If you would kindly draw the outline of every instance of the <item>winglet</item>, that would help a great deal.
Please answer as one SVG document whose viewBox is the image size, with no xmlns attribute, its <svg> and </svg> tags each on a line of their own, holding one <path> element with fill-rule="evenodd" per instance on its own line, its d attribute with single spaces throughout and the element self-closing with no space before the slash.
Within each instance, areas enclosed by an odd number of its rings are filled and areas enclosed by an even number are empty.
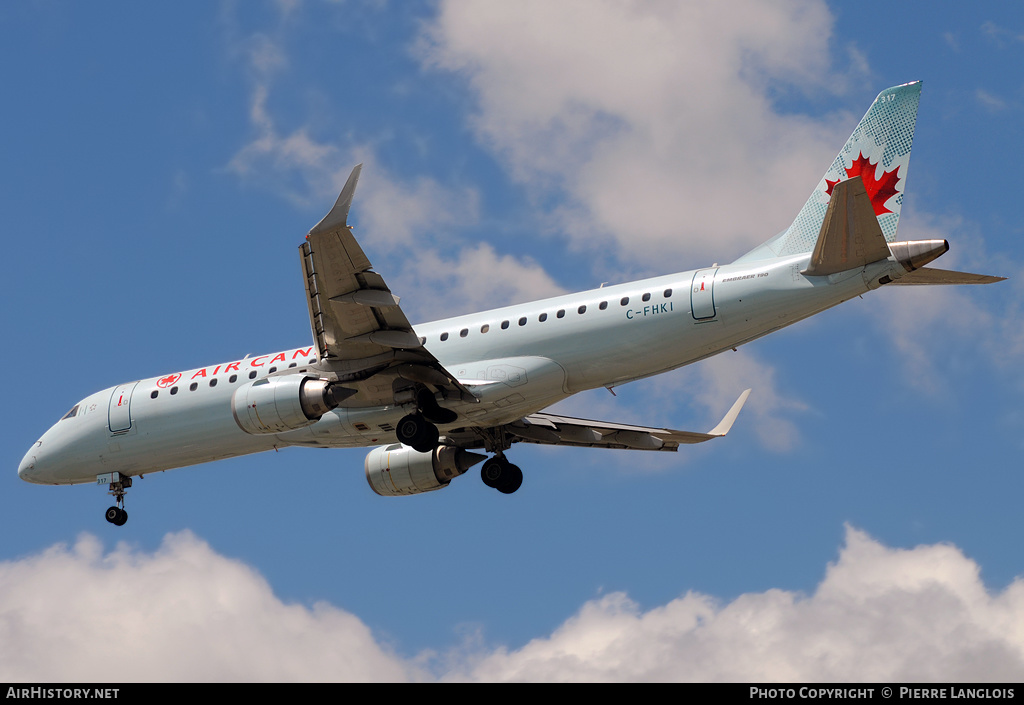
<svg viewBox="0 0 1024 705">
<path fill-rule="evenodd" d="M 352 203 L 362 166 L 362 162 L 354 167 L 333 208 L 322 220 L 308 232 L 312 235 L 327 232 L 331 232 L 347 226 L 347 217 Z"/>
<path fill-rule="evenodd" d="M 751 389 L 745 389 L 719 424 L 713 429 L 709 431 L 707 435 L 712 436 L 724 436 L 728 433 L 749 396 Z"/>
</svg>

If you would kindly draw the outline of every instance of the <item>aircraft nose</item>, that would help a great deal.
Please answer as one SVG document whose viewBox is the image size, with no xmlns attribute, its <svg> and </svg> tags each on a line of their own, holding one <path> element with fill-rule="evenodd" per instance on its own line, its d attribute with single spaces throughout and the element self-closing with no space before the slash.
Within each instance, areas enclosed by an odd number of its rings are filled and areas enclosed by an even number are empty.
<svg viewBox="0 0 1024 705">
<path fill-rule="evenodd" d="M 33 482 L 37 463 L 37 452 L 40 442 L 36 442 L 20 462 L 18 470 L 18 475 L 21 479 L 29 482 Z"/>
</svg>

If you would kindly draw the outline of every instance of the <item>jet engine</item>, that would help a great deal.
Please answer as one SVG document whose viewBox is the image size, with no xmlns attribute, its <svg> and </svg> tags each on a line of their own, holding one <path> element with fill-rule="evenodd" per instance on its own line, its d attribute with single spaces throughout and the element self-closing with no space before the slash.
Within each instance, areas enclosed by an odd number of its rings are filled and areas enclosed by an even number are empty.
<svg viewBox="0 0 1024 705">
<path fill-rule="evenodd" d="M 280 433 L 301 428 L 313 424 L 329 411 L 337 407 L 339 403 L 329 381 L 295 374 L 261 379 L 247 384 L 237 389 L 232 396 L 232 411 L 237 424 L 244 431 L 251 434 Z"/>
<path fill-rule="evenodd" d="M 474 465 L 486 459 L 486 456 L 453 447 L 441 446 L 430 452 L 420 452 L 402 444 L 398 443 L 374 448 L 365 458 L 365 469 L 367 480 L 374 492 L 382 496 L 398 496 L 416 494 L 440 489 L 448 485 L 452 478 L 462 474 Z"/>
</svg>

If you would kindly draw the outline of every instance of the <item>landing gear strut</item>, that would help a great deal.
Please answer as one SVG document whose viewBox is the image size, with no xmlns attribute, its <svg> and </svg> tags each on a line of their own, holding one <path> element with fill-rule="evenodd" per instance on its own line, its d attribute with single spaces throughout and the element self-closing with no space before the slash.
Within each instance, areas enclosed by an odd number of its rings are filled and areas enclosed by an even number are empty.
<svg viewBox="0 0 1024 705">
<path fill-rule="evenodd" d="M 124 509 L 124 498 L 127 488 L 131 487 L 133 478 L 116 473 L 112 473 L 108 476 L 100 476 L 109 478 L 109 494 L 115 498 L 115 505 L 110 507 L 106 510 L 105 517 L 107 521 L 117 526 L 121 526 L 125 524 L 128 518 L 128 514 Z"/>
<path fill-rule="evenodd" d="M 505 494 L 511 494 L 519 489 L 523 481 L 523 474 L 520 468 L 507 460 L 502 453 L 487 460 L 481 468 L 481 478 L 484 484 Z"/>
</svg>

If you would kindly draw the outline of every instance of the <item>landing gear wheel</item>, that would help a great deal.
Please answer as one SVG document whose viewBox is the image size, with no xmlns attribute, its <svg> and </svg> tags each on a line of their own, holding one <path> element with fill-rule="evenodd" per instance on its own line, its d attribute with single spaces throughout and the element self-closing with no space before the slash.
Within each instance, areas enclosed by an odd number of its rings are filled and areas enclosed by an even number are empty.
<svg viewBox="0 0 1024 705">
<path fill-rule="evenodd" d="M 410 446 L 420 452 L 431 452 L 437 447 L 440 435 L 436 426 L 428 421 L 421 414 L 409 414 L 400 420 L 396 429 L 396 435 L 399 441 L 405 445 Z"/>
<path fill-rule="evenodd" d="M 486 460 L 481 469 L 481 478 L 484 484 L 491 488 L 497 488 L 502 481 L 505 473 L 505 467 L 509 464 L 501 458 L 494 457 Z"/>
<path fill-rule="evenodd" d="M 107 521 L 117 526 L 121 526 L 126 523 L 128 516 L 126 511 L 116 506 L 112 506 L 106 510 L 105 517 Z"/>
<path fill-rule="evenodd" d="M 481 469 L 481 478 L 484 484 L 505 494 L 512 494 L 521 487 L 523 480 L 523 473 L 519 467 L 510 463 L 502 456 L 496 456 L 486 461 Z"/>
<path fill-rule="evenodd" d="M 523 480 L 523 474 L 520 468 L 513 464 L 507 464 L 507 469 L 503 476 L 502 481 L 497 487 L 498 491 L 505 494 L 511 494 L 515 492 L 521 487 Z"/>
</svg>

